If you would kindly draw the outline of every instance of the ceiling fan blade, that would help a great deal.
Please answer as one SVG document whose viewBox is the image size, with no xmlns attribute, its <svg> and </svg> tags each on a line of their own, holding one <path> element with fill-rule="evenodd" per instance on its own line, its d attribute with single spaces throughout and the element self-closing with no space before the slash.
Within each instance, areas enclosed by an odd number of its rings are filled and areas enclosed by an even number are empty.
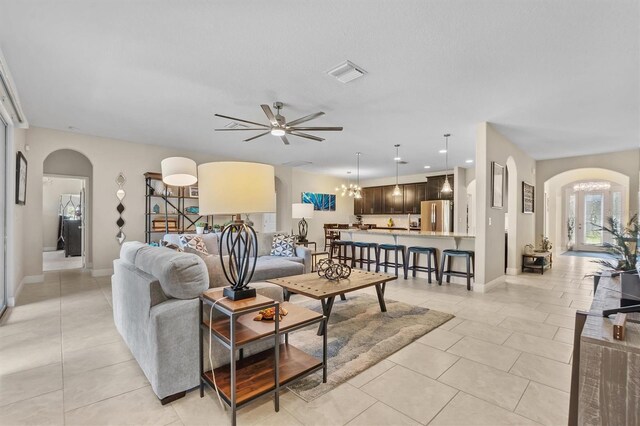
<svg viewBox="0 0 640 426">
<path fill-rule="evenodd" d="M 342 131 L 344 127 L 290 127 L 289 129 L 293 131 Z"/>
<path fill-rule="evenodd" d="M 273 126 L 278 126 L 279 124 L 276 119 L 269 106 L 265 104 L 262 104 L 261 107 L 269 120 Z"/>
<path fill-rule="evenodd" d="M 251 121 L 241 119 L 228 116 L 220 114 L 213 114 L 216 116 L 223 118 L 229 119 L 233 121 L 237 121 L 251 124 L 259 126 L 265 128 L 269 128 L 270 126 L 263 124 Z"/>
<path fill-rule="evenodd" d="M 317 141 L 324 141 L 325 139 L 312 135 L 307 134 L 296 131 L 291 131 L 289 134 L 296 136 L 314 140 Z"/>
<path fill-rule="evenodd" d="M 253 131 L 258 130 L 262 131 L 266 129 L 264 128 L 223 128 L 219 129 L 213 129 L 216 131 L 244 131 L 251 130 Z"/>
<path fill-rule="evenodd" d="M 290 144 L 287 138 L 285 137 L 287 136 L 282 136 L 280 137 L 282 141 L 285 145 L 289 145 Z"/>
<path fill-rule="evenodd" d="M 244 140 L 244 142 L 248 142 L 260 137 L 264 136 L 270 133 L 270 131 L 269 131 L 262 133 L 252 137 Z"/>
<path fill-rule="evenodd" d="M 285 124 L 288 126 L 294 126 L 301 123 L 312 120 L 325 114 L 324 112 L 317 112 L 292 121 Z"/>
</svg>

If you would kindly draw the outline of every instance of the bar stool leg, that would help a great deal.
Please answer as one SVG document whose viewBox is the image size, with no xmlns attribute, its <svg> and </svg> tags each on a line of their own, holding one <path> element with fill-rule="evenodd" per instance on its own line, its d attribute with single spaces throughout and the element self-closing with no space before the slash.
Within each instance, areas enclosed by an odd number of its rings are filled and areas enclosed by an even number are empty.
<svg viewBox="0 0 640 426">
<path fill-rule="evenodd" d="M 371 259 L 371 247 L 369 246 L 367 246 L 367 271 L 370 271 Z M 361 268 L 362 266 L 362 261 L 361 263 Z"/>
<path fill-rule="evenodd" d="M 412 257 L 413 262 L 412 269 L 412 277 L 416 277 L 416 267 L 418 264 L 418 258 L 419 260 L 418 253 L 416 252 L 414 252 Z"/>
<path fill-rule="evenodd" d="M 431 275 L 432 273 L 431 260 L 431 255 L 430 251 L 427 255 L 427 260 L 428 278 L 428 283 L 430 284 L 432 283 L 432 279 Z"/>
<path fill-rule="evenodd" d="M 351 249 L 352 254 L 351 259 L 351 266 L 352 268 L 355 267 L 355 258 L 356 260 L 355 254 L 356 250 L 355 246 L 351 245 Z M 362 248 L 360 248 L 360 256 L 362 256 Z M 360 267 L 362 267 L 362 263 L 361 262 Z"/>
<path fill-rule="evenodd" d="M 384 272 L 387 273 L 388 271 L 388 250 L 384 250 Z"/>
<path fill-rule="evenodd" d="M 448 256 L 447 259 L 447 275 L 446 282 L 449 283 L 450 283 L 451 276 L 450 272 L 452 271 L 452 256 Z"/>
<path fill-rule="evenodd" d="M 402 257 L 402 266 L 404 274 L 404 278 L 406 281 L 407 277 L 407 269 L 406 269 L 408 266 L 406 258 L 406 254 L 405 249 L 402 249 L 401 253 Z"/>
<path fill-rule="evenodd" d="M 442 285 L 442 281 L 444 273 L 444 267 L 446 260 L 446 255 L 443 251 L 441 258 L 441 267 L 440 272 L 438 276 L 438 284 L 441 285 Z"/>
<path fill-rule="evenodd" d="M 471 275 L 471 267 L 470 265 L 471 261 L 471 257 L 472 256 L 468 255 L 466 257 L 465 255 L 466 261 L 466 272 L 467 286 L 467 290 L 470 291 L 471 289 L 470 281 Z"/>
<path fill-rule="evenodd" d="M 439 271 L 437 255 L 435 250 L 434 248 L 433 254 L 432 252 L 433 257 L 434 267 L 436 276 L 436 280 L 437 279 L 439 275 Z M 429 255 L 430 257 L 431 255 L 431 254 Z"/>
<path fill-rule="evenodd" d="M 375 253 L 375 261 L 376 261 L 374 270 L 377 274 L 379 271 L 380 249 L 381 248 L 377 247 L 374 249 Z"/>
</svg>

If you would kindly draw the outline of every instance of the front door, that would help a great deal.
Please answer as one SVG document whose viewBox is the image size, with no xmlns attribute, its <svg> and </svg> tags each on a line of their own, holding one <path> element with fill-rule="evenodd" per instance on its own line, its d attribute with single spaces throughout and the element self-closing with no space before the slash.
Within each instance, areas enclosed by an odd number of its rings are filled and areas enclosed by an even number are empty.
<svg viewBox="0 0 640 426">
<path fill-rule="evenodd" d="M 603 192 L 590 191 L 586 192 L 578 192 L 576 199 L 576 249 L 587 251 L 599 251 L 603 249 L 602 245 L 604 241 L 604 234 L 601 228 L 605 223 L 605 195 Z"/>
</svg>

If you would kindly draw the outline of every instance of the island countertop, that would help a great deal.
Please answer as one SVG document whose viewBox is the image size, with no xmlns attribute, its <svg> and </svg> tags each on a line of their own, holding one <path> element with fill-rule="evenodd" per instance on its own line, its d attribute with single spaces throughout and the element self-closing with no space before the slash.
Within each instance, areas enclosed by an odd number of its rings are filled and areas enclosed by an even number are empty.
<svg viewBox="0 0 640 426">
<path fill-rule="evenodd" d="M 375 228 L 367 230 L 363 230 L 355 228 L 350 229 L 344 229 L 339 231 L 342 232 L 356 234 L 381 235 L 398 236 L 423 237 L 432 238 L 475 239 L 474 235 L 464 233 L 444 232 L 421 231 L 411 230 L 406 230 L 393 229 L 389 230 L 382 228 Z"/>
</svg>

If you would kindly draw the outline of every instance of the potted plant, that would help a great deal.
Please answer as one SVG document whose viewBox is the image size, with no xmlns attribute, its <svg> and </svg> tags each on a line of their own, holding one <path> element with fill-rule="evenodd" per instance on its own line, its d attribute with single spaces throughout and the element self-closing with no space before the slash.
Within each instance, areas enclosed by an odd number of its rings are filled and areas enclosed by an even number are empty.
<svg viewBox="0 0 640 426">
<path fill-rule="evenodd" d="M 206 222 L 197 222 L 195 226 L 196 228 L 196 234 L 203 234 L 207 224 Z"/>
<path fill-rule="evenodd" d="M 638 215 L 634 214 L 629 220 L 627 224 L 623 225 L 615 217 L 607 217 L 605 226 L 600 226 L 596 225 L 596 228 L 611 235 L 612 242 L 604 242 L 603 245 L 607 252 L 615 257 L 612 259 L 600 259 L 591 261 L 603 267 L 614 275 L 621 275 L 621 292 L 624 299 L 640 300 L 640 281 L 638 277 L 637 264 L 639 260 L 638 251 L 638 240 L 640 232 L 638 221 Z M 601 274 L 594 274 L 594 281 L 597 283 Z"/>
<path fill-rule="evenodd" d="M 567 219 L 567 250 L 570 251 L 573 249 L 573 235 L 575 227 L 575 218 L 571 217 Z"/>
</svg>

